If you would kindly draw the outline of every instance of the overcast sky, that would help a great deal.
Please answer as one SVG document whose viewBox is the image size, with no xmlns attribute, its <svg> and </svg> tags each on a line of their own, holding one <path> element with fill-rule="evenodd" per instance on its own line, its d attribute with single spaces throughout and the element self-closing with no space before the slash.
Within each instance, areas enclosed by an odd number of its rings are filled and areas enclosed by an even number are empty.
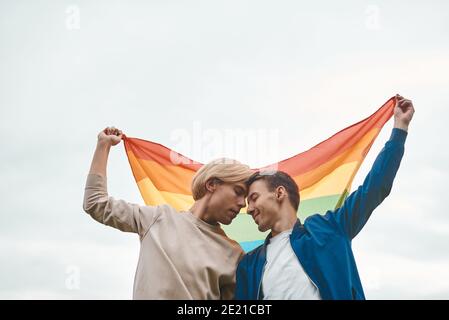
<svg viewBox="0 0 449 320">
<path fill-rule="evenodd" d="M 372 114 L 390 97 L 397 93 L 414 100 L 416 111 L 406 144 L 406 151 L 391 194 L 375 212 L 366 226 L 352 243 L 367 299 L 449 299 L 449 214 L 446 203 L 449 159 L 447 126 L 449 113 L 449 3 L 445 1 L 321 1 L 317 2 L 281 1 L 48 1 L 0 0 L 0 132 L 1 136 L 0 189 L 0 299 L 130 299 L 139 250 L 139 237 L 98 224 L 82 210 L 84 185 L 99 131 L 110 124 L 119 127 L 129 136 L 159 142 L 193 159 L 205 162 L 221 156 L 234 157 L 253 166 L 267 165 L 306 150 L 340 130 Z M 109 193 L 115 197 L 143 204 L 121 144 L 112 149 L 108 170 Z M 393 122 L 386 124 L 356 177 L 353 187 L 361 183 L 390 134 Z M 232 135 L 243 130 L 256 137 L 256 144 L 242 139 L 243 148 L 237 146 Z"/>
</svg>

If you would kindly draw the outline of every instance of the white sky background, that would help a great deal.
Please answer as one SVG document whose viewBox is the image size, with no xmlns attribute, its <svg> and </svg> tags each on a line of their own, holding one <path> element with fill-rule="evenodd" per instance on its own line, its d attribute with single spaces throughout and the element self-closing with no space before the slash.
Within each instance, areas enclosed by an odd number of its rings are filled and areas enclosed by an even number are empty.
<svg viewBox="0 0 449 320">
<path fill-rule="evenodd" d="M 449 3 L 445 1 L 323 1 L 319 2 L 279 1 L 0 1 L 0 132 L 1 136 L 0 189 L 0 299 L 130 299 L 140 243 L 136 235 L 123 233 L 95 222 L 82 209 L 84 185 L 99 131 L 110 124 L 119 127 L 129 136 L 160 142 L 196 160 L 205 162 L 220 156 L 231 156 L 255 166 L 270 164 L 306 150 L 340 130 L 372 114 L 392 95 L 399 93 L 414 100 L 416 111 L 406 145 L 406 151 L 391 194 L 375 212 L 365 228 L 352 243 L 367 299 L 449 299 L 449 221 L 446 196 L 449 158 L 446 128 L 449 102 Z M 110 195 L 138 203 L 143 203 L 131 173 L 122 144 L 112 149 L 108 171 Z M 253 152 L 223 152 L 227 135 L 243 129 L 252 133 L 277 134 L 278 140 L 267 148 L 261 135 Z M 385 127 L 357 175 L 354 186 L 360 184 L 391 132 L 391 120 Z M 174 139 L 179 132 L 192 141 L 191 146 Z"/>
</svg>

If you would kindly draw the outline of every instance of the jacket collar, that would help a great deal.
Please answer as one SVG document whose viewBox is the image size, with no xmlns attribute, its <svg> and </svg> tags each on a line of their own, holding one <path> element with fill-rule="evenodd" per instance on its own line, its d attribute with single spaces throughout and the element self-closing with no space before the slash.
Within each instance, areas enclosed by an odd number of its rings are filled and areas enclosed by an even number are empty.
<svg viewBox="0 0 449 320">
<path fill-rule="evenodd" d="M 293 228 L 291 236 L 296 237 L 304 233 L 304 229 L 303 225 L 299 219 L 298 218 Z M 269 244 L 270 240 L 272 237 L 272 233 L 270 232 L 266 238 L 264 242 L 264 249 Z"/>
</svg>

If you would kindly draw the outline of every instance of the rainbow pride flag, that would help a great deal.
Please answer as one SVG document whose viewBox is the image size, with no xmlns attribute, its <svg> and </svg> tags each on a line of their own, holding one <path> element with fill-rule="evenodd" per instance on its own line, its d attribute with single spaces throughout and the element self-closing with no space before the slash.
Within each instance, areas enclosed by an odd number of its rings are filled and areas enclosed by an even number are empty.
<svg viewBox="0 0 449 320">
<path fill-rule="evenodd" d="M 379 109 L 369 117 L 353 125 L 342 130 L 331 137 L 308 150 L 287 159 L 260 169 L 276 167 L 292 176 L 299 186 L 301 203 L 298 211 L 298 215 L 302 221 L 311 214 L 321 213 L 338 208 L 343 202 L 350 191 L 354 177 L 383 126 L 392 116 L 396 99 L 392 97 Z M 194 201 L 192 197 L 190 188 L 192 177 L 202 164 L 194 161 L 162 145 L 152 142 L 124 136 L 124 143 L 129 162 L 138 187 L 146 205 L 168 204 L 180 211 L 189 209 Z M 229 237 L 239 242 L 245 251 L 251 250 L 263 242 L 267 234 L 259 232 L 250 215 L 242 211 L 229 226 L 222 226 Z"/>
</svg>

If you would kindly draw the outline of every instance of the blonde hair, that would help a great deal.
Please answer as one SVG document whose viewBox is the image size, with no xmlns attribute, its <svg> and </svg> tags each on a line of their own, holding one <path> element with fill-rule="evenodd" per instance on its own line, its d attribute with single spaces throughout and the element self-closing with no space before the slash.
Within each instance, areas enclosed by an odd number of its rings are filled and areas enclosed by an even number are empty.
<svg viewBox="0 0 449 320">
<path fill-rule="evenodd" d="M 221 158 L 212 161 L 202 166 L 195 174 L 192 181 L 191 187 L 194 200 L 200 200 L 206 193 L 206 182 L 215 178 L 225 183 L 237 183 L 241 182 L 244 183 L 253 173 L 249 166 L 242 164 L 236 160 L 225 158 Z"/>
</svg>

